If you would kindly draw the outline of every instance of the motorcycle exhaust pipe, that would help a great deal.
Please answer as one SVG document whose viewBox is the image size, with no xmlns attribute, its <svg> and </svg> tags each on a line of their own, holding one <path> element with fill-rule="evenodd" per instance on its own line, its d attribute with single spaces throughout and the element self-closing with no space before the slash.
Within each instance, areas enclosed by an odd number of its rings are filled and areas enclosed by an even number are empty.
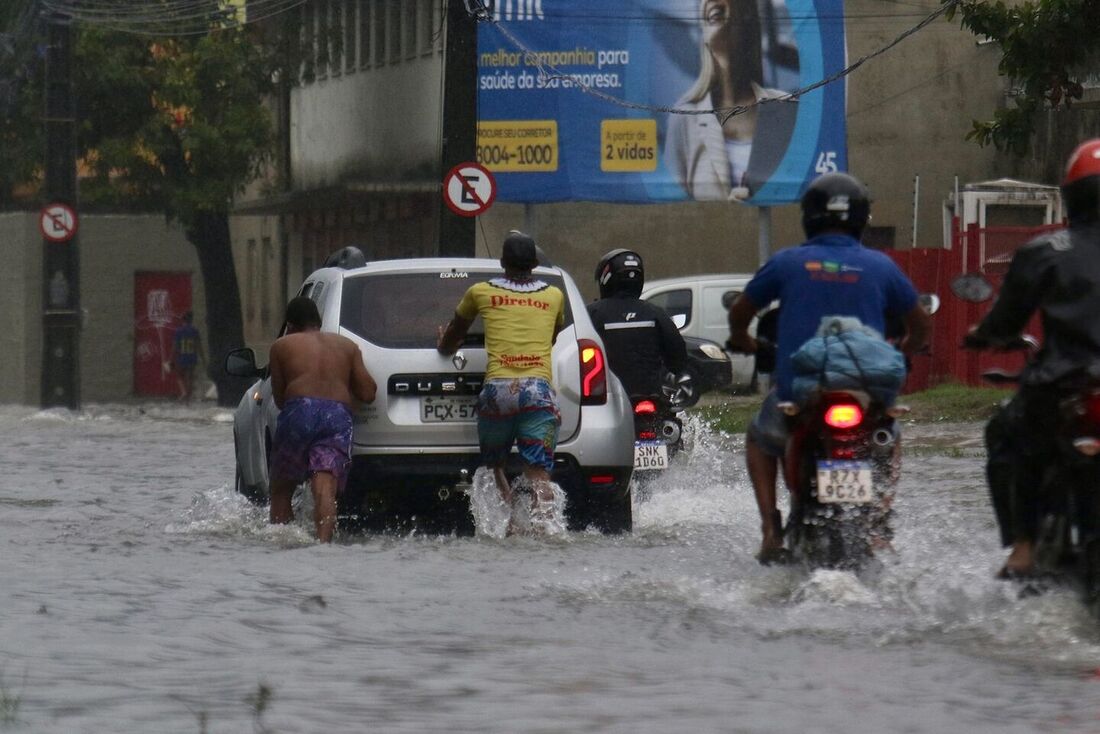
<svg viewBox="0 0 1100 734">
<path fill-rule="evenodd" d="M 872 433 L 871 440 L 876 447 L 885 449 L 893 446 L 896 441 L 893 431 L 883 428 L 879 428 Z"/>
<path fill-rule="evenodd" d="M 679 440 L 681 432 L 680 426 L 671 421 L 665 421 L 662 427 L 662 437 L 669 443 L 675 443 Z"/>
</svg>

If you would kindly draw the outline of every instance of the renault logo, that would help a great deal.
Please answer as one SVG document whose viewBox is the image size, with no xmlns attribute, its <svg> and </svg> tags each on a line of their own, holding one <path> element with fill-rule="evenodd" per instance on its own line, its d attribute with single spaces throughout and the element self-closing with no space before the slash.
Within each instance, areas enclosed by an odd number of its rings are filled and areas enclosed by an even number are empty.
<svg viewBox="0 0 1100 734">
<path fill-rule="evenodd" d="M 456 369 L 463 370 L 467 364 L 467 360 L 461 352 L 457 352 L 452 358 L 452 363 Z"/>
</svg>

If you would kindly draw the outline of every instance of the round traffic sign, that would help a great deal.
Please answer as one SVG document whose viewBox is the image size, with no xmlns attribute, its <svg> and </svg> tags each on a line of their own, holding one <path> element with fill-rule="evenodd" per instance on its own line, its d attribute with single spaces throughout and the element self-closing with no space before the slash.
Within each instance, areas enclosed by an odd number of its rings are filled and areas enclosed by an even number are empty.
<svg viewBox="0 0 1100 734">
<path fill-rule="evenodd" d="M 473 161 L 454 166 L 444 179 L 443 190 L 445 202 L 454 213 L 461 216 L 473 217 L 483 213 L 490 207 L 496 197 L 496 184 L 495 179 L 489 170 Z"/>
<path fill-rule="evenodd" d="M 53 203 L 44 207 L 40 213 L 40 230 L 44 238 L 52 242 L 65 242 L 71 239 L 76 233 L 78 222 L 76 212 L 69 206 L 62 203 Z"/>
</svg>

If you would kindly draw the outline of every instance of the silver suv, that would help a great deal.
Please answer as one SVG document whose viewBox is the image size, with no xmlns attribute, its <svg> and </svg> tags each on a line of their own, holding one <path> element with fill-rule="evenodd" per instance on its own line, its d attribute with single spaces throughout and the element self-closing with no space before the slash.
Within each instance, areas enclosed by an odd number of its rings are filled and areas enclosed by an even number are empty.
<svg viewBox="0 0 1100 734">
<path fill-rule="evenodd" d="M 308 276 L 299 293 L 317 302 L 323 330 L 342 334 L 356 342 L 379 388 L 375 403 L 361 407 L 355 418 L 352 472 L 339 504 L 342 524 L 369 529 L 417 529 L 472 531 L 473 527 L 465 491 L 479 462 L 475 407 L 487 364 L 482 320 L 476 319 L 460 350 L 450 358 L 435 351 L 439 325 L 447 324 L 467 287 L 503 273 L 497 261 L 485 259 L 439 258 L 378 261 L 354 268 L 325 267 Z M 567 519 L 572 530 L 593 526 L 605 532 L 626 532 L 632 527 L 630 481 L 634 460 L 632 407 L 620 383 L 606 367 L 603 344 L 589 318 L 580 293 L 570 276 L 558 267 L 537 267 L 534 274 L 564 291 L 566 325 L 553 346 L 553 371 L 562 419 L 552 478 L 567 492 Z M 268 490 L 268 457 L 277 417 L 266 369 L 257 369 L 251 349 L 231 352 L 225 367 L 232 374 L 261 378 L 247 392 L 233 415 L 237 490 L 259 503 L 266 501 Z"/>
</svg>

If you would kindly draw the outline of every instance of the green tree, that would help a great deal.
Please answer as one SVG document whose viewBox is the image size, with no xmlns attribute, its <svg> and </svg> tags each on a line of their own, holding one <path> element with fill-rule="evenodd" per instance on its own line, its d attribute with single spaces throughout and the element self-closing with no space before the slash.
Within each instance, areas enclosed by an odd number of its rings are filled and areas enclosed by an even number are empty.
<svg viewBox="0 0 1100 734">
<path fill-rule="evenodd" d="M 994 112 L 992 119 L 975 121 L 968 138 L 1022 155 L 1029 149 L 1036 116 L 1042 110 L 1068 107 L 1083 94 L 1082 79 L 1100 71 L 1100 3 L 1095 0 L 1031 0 L 1007 3 L 1002 0 L 959 0 L 956 8 L 963 26 L 981 38 L 987 38 L 998 44 L 1003 54 L 999 67 L 1001 74 L 1009 79 L 1016 91 L 1015 105 Z"/>
<path fill-rule="evenodd" d="M 78 150 L 84 165 L 79 185 L 82 207 L 163 211 L 169 219 L 178 221 L 197 252 L 204 284 L 210 362 L 208 369 L 223 404 L 234 405 L 248 385 L 223 373 L 224 354 L 244 342 L 239 289 L 230 244 L 229 217 L 234 197 L 262 174 L 274 148 L 274 128 L 266 103 L 275 90 L 284 50 L 266 45 L 254 27 L 215 30 L 207 34 L 173 38 L 156 38 L 79 26 L 75 46 L 74 82 L 78 111 Z M 0 165 L 12 163 L 7 179 L 0 173 L 0 204 L 12 195 L 12 187 L 40 170 L 41 153 L 40 84 L 27 83 L 20 88 L 16 113 L 0 123 Z"/>
</svg>

